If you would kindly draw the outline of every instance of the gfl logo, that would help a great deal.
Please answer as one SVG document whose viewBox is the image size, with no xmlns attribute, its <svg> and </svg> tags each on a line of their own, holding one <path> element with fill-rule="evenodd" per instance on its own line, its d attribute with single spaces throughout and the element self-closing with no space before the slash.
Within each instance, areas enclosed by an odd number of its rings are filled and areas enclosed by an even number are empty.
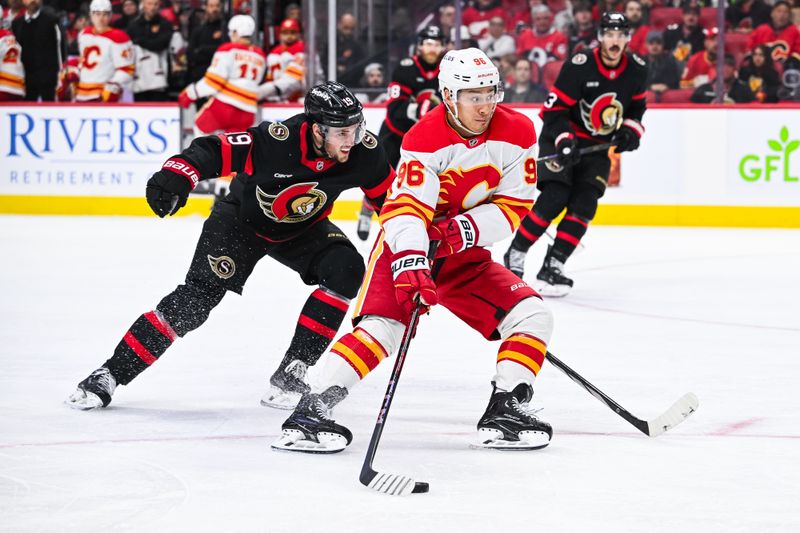
<svg viewBox="0 0 800 533">
<path fill-rule="evenodd" d="M 740 178 L 748 182 L 757 182 L 762 179 L 766 182 L 772 181 L 773 178 L 787 182 L 799 182 L 800 178 L 796 175 L 792 175 L 792 168 L 790 164 L 790 155 L 800 147 L 800 140 L 789 140 L 789 129 L 785 126 L 780 129 L 779 139 L 768 139 L 767 144 L 772 152 L 762 156 L 751 154 L 746 155 L 740 160 L 739 167 Z M 799 165 L 795 165 L 796 172 Z"/>
</svg>

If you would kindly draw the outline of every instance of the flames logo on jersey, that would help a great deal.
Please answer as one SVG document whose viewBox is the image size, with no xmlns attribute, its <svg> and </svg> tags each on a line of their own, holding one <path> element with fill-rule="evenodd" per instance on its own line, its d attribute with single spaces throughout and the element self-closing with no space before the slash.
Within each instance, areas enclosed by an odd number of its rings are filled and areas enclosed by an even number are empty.
<svg viewBox="0 0 800 533">
<path fill-rule="evenodd" d="M 788 43 L 784 40 L 777 40 L 766 44 L 770 49 L 770 54 L 773 60 L 779 62 L 783 62 L 790 56 L 790 52 L 791 48 Z"/>
<path fill-rule="evenodd" d="M 439 174 L 440 184 L 439 197 L 436 210 L 440 212 L 448 212 L 454 209 L 461 212 L 486 202 L 499 184 L 501 173 L 494 165 L 480 165 L 466 169 L 460 167 L 456 169 L 450 168 Z"/>
<path fill-rule="evenodd" d="M 614 132 L 621 126 L 623 119 L 623 107 L 621 102 L 616 99 L 616 93 L 610 92 L 599 96 L 590 104 L 581 99 L 580 106 L 581 116 L 585 127 L 592 135 L 608 135 Z"/>
<path fill-rule="evenodd" d="M 275 222 L 295 223 L 302 222 L 311 218 L 325 206 L 328 196 L 322 191 L 315 188 L 319 182 L 311 182 L 294 185 L 274 195 L 270 195 L 264 192 L 260 187 L 256 186 L 256 194 L 259 205 L 266 216 Z"/>
</svg>

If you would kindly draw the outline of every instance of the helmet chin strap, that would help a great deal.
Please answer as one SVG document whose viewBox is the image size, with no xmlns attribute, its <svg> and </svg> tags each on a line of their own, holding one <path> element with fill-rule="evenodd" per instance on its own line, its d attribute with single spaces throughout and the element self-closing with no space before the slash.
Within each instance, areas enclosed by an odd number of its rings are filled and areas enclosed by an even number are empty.
<svg viewBox="0 0 800 533">
<path fill-rule="evenodd" d="M 457 126 L 465 131 L 471 135 L 476 136 L 480 135 L 485 132 L 477 132 L 472 130 L 468 128 L 460 121 L 458 117 L 457 107 L 452 91 L 448 90 L 450 93 L 453 104 L 453 109 L 451 109 L 447 102 L 447 99 L 443 100 L 448 112 Z M 492 112 L 494 112 L 494 108 Z"/>
<path fill-rule="evenodd" d="M 336 161 L 336 157 L 329 153 L 325 147 L 327 132 L 323 132 L 323 128 L 317 124 L 319 129 L 322 136 L 322 144 L 319 146 L 317 146 L 316 141 L 316 136 L 312 134 L 312 138 L 314 142 L 313 146 L 318 154 L 322 154 L 322 157 L 327 159 Z"/>
</svg>

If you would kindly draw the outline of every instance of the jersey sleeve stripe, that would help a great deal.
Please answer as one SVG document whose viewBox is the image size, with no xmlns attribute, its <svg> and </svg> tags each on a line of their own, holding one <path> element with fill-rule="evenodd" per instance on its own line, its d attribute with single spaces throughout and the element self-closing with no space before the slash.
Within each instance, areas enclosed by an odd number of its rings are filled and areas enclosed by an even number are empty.
<svg viewBox="0 0 800 533">
<path fill-rule="evenodd" d="M 232 172 L 232 148 L 225 134 L 219 134 L 218 137 L 220 139 L 221 149 L 221 163 L 220 176 L 229 176 Z"/>
<path fill-rule="evenodd" d="M 413 94 L 413 90 L 409 87 L 398 82 L 392 82 L 389 84 L 389 88 L 396 86 L 400 88 L 400 90 L 410 96 L 411 95 Z"/>
<path fill-rule="evenodd" d="M 401 207 L 393 208 L 387 211 L 385 206 L 382 211 L 379 220 L 380 224 L 383 225 L 390 220 L 399 216 L 408 215 L 412 216 L 421 220 L 428 226 L 431 222 L 432 218 L 427 218 L 424 216 L 416 209 L 413 206 L 407 205 Z"/>
<path fill-rule="evenodd" d="M 636 94 L 632 96 L 632 99 L 635 100 L 641 100 L 646 98 L 646 92 L 641 92 L 643 93 Z"/>
<path fill-rule="evenodd" d="M 514 208 L 507 205 L 496 204 L 509 223 L 513 232 L 520 226 L 522 217 L 524 217 L 527 211 L 525 211 L 520 208 Z"/>
<path fill-rule="evenodd" d="M 396 176 L 394 169 L 390 167 L 390 171 L 386 178 L 382 182 L 376 186 L 372 188 L 362 188 L 363 192 L 369 197 L 374 199 L 380 196 L 387 191 L 389 187 L 394 180 Z"/>
<path fill-rule="evenodd" d="M 575 104 L 577 100 L 570 97 L 556 87 L 555 86 L 550 90 L 560 99 L 564 102 L 569 106 L 571 106 Z"/>
</svg>

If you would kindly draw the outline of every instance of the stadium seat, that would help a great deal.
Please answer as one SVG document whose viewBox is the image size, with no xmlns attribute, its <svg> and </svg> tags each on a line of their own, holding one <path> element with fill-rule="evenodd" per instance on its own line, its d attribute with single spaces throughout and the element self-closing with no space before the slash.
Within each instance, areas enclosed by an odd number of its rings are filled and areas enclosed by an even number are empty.
<svg viewBox="0 0 800 533">
<path fill-rule="evenodd" d="M 649 90 L 645 93 L 646 98 L 646 102 L 647 104 L 656 103 L 659 101 L 658 95 L 654 92 Z"/>
<path fill-rule="evenodd" d="M 557 78 L 562 66 L 565 61 L 550 61 L 543 66 L 542 73 L 542 82 L 545 87 L 549 90 L 553 85 Z"/>
<path fill-rule="evenodd" d="M 704 28 L 711 28 L 718 27 L 717 20 L 717 7 L 702 7 L 700 10 L 699 24 Z M 731 34 L 726 33 L 726 38 Z"/>
<path fill-rule="evenodd" d="M 686 103 L 690 102 L 690 98 L 694 91 L 693 87 L 688 89 L 676 89 L 664 91 L 661 96 L 660 103 Z"/>
<path fill-rule="evenodd" d="M 650 16 L 650 24 L 654 30 L 663 31 L 669 24 L 678 24 L 682 23 L 682 11 L 680 8 L 666 7 L 657 7 L 652 10 Z"/>
<path fill-rule="evenodd" d="M 726 51 L 737 56 L 741 56 L 746 55 L 749 51 L 748 46 L 749 36 L 748 34 L 729 32 L 725 32 L 725 47 Z"/>
</svg>

